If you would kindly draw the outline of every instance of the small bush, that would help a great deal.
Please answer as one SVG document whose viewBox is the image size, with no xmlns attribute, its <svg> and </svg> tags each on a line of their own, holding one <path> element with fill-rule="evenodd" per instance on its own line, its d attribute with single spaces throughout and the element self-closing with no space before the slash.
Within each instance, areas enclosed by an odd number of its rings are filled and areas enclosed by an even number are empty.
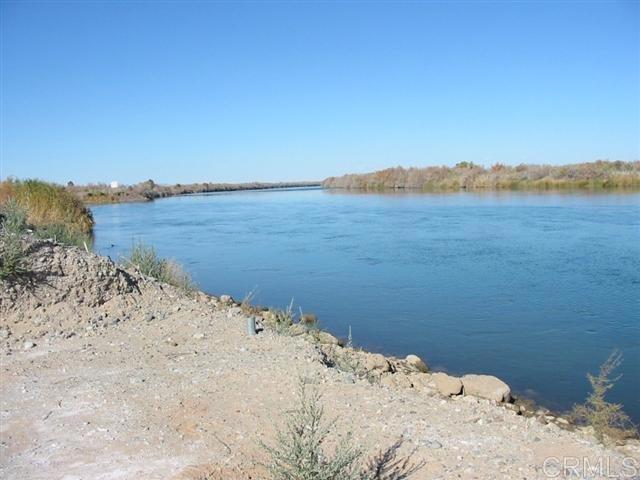
<svg viewBox="0 0 640 480">
<path fill-rule="evenodd" d="M 139 242 L 134 244 L 128 255 L 124 258 L 124 262 L 139 269 L 142 274 L 152 277 L 162 282 L 170 284 L 189 292 L 193 291 L 196 287 L 190 275 L 175 261 L 163 259 L 159 257 L 154 247 Z"/>
<path fill-rule="evenodd" d="M 635 436 L 637 432 L 626 413 L 622 409 L 622 405 L 608 402 L 605 398 L 607 392 L 614 387 L 620 376 L 612 378 L 612 373 L 622 364 L 622 354 L 615 349 L 600 368 L 598 375 L 586 374 L 593 390 L 584 404 L 574 406 L 571 416 L 576 423 L 593 426 L 597 439 L 604 443 L 610 440 L 617 441 Z"/>
<path fill-rule="evenodd" d="M 158 256 L 154 247 L 153 247 L 140 242 L 134 244 L 128 255 L 124 260 L 130 265 L 137 267 L 142 274 L 155 278 L 159 280 L 163 273 L 164 265 L 164 261 Z"/>
<path fill-rule="evenodd" d="M 276 332 L 276 333 L 284 335 L 289 334 L 289 329 L 294 324 L 293 299 L 289 305 L 285 310 L 275 309 L 270 309 L 264 316 L 264 324 L 268 327 Z"/>
<path fill-rule="evenodd" d="M 354 480 L 363 478 L 358 462 L 362 455 L 362 451 L 352 443 L 350 437 L 340 442 L 331 454 L 325 450 L 324 445 L 336 421 L 323 423 L 323 408 L 319 403 L 320 397 L 317 391 L 307 393 L 305 382 L 301 380 L 297 402 L 297 408 L 290 413 L 286 429 L 277 433 L 276 447 L 264 446 L 270 456 L 271 460 L 267 467 L 273 480 Z"/>
<path fill-rule="evenodd" d="M 27 258 L 22 243 L 22 234 L 26 229 L 26 212 L 19 206 L 15 200 L 12 199 L 4 203 L 1 214 L 0 237 L 0 279 L 4 280 L 13 278 L 27 271 Z"/>
<path fill-rule="evenodd" d="M 164 260 L 164 266 L 161 281 L 163 281 L 181 289 L 188 293 L 195 291 L 197 287 L 191 276 L 182 266 L 182 265 L 173 260 Z"/>
</svg>

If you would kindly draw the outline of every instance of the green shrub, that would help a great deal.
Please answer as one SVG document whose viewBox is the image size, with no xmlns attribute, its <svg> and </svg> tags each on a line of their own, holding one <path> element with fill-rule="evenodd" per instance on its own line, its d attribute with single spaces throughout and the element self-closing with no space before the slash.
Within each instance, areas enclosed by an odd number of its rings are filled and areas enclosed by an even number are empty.
<svg viewBox="0 0 640 480">
<path fill-rule="evenodd" d="M 576 423 L 592 426 L 598 440 L 604 443 L 611 440 L 616 441 L 635 436 L 637 432 L 626 413 L 622 409 L 622 405 L 608 402 L 605 398 L 607 392 L 614 387 L 620 376 L 612 378 L 612 373 L 622 364 L 622 354 L 615 349 L 600 368 L 598 375 L 587 374 L 592 391 L 584 404 L 574 406 L 571 416 Z"/>
<path fill-rule="evenodd" d="M 285 429 L 277 433 L 276 447 L 264 446 L 270 456 L 270 462 L 267 467 L 273 480 L 354 480 L 363 478 L 358 462 L 362 455 L 362 451 L 352 443 L 350 436 L 340 441 L 333 452 L 327 452 L 324 445 L 336 421 L 323 422 L 323 407 L 319 404 L 320 397 L 317 391 L 307 393 L 305 381 L 301 381 L 295 410 L 289 413 L 289 420 Z"/>
<path fill-rule="evenodd" d="M 160 280 L 163 274 L 164 266 L 164 260 L 159 257 L 154 247 L 138 242 L 133 245 L 128 255 L 124 259 L 126 263 L 137 268 L 143 274 Z"/>
<path fill-rule="evenodd" d="M 0 279 L 5 280 L 17 277 L 27 271 L 27 258 L 22 243 L 22 235 L 26 228 L 26 213 L 23 208 L 19 206 L 15 200 L 11 199 L 3 204 L 1 212 L 2 217 L 0 228 Z"/>
<path fill-rule="evenodd" d="M 139 242 L 134 244 L 131 250 L 124 260 L 127 265 L 134 266 L 143 274 L 154 278 L 162 282 L 167 283 L 182 289 L 187 292 L 191 292 L 197 288 L 191 277 L 177 262 L 159 257 L 154 247 Z"/>
</svg>

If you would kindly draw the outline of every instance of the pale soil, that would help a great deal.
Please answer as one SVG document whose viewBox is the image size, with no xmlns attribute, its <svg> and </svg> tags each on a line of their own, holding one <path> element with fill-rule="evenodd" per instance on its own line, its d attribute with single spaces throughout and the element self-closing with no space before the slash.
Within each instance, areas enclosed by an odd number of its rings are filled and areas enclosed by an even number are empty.
<svg viewBox="0 0 640 480">
<path fill-rule="evenodd" d="M 295 406 L 295 392 L 301 376 L 320 390 L 327 417 L 339 419 L 334 438 L 339 442 L 350 429 L 355 439 L 371 456 L 401 440 L 397 458 L 411 456 L 411 463 L 420 467 L 409 479 L 518 479 L 551 478 L 541 469 L 546 456 L 588 458 L 594 466 L 597 459 L 605 459 L 604 474 L 632 474 L 621 462 L 640 467 L 640 455 L 635 444 L 607 450 L 589 436 L 518 415 L 506 408 L 470 396 L 443 398 L 429 387 L 411 388 L 387 387 L 326 366 L 320 348 L 304 338 L 283 336 L 266 330 L 251 338 L 246 333 L 246 320 L 239 308 L 203 295 L 191 299 L 171 287 L 117 269 L 110 261 L 87 253 L 43 243 L 33 245 L 33 268 L 42 273 L 35 287 L 3 288 L 0 294 L 1 334 L 0 479 L 197 479 L 212 471 L 211 479 L 266 478 L 260 463 L 268 460 L 259 442 L 272 443 L 276 428 L 286 422 L 287 410 Z M 603 474 L 583 478 L 606 478 Z M 552 478 L 581 478 L 561 475 Z"/>
</svg>

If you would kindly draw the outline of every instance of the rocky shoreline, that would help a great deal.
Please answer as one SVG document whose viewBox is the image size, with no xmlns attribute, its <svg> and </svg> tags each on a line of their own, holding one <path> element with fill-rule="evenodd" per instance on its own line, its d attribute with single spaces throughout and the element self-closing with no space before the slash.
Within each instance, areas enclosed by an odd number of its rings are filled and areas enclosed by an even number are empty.
<svg viewBox="0 0 640 480">
<path fill-rule="evenodd" d="M 429 370 L 426 362 L 414 355 L 398 358 L 362 351 L 308 324 L 282 321 L 281 311 L 264 310 L 235 301 L 227 295 L 188 294 L 83 249 L 27 239 L 31 273 L 23 282 L 3 284 L 0 290 L 0 329 L 2 448 L 0 476 L 7 478 L 262 478 L 260 462 L 264 460 L 260 442 L 271 439 L 291 404 L 298 377 L 305 376 L 322 391 L 326 409 L 342 420 L 337 436 L 351 430 L 364 448 L 372 453 L 401 441 L 400 453 L 426 465 L 410 478 L 549 478 L 547 459 L 576 458 L 607 459 L 611 473 L 627 474 L 631 465 L 640 467 L 640 445 L 636 439 L 612 448 L 598 444 L 589 428 L 575 428 L 565 419 L 513 399 L 509 386 L 494 376 L 468 374 L 459 378 Z M 248 337 L 245 324 L 252 315 L 257 321 L 259 334 Z M 607 478 L 592 474 L 583 478 Z"/>
</svg>

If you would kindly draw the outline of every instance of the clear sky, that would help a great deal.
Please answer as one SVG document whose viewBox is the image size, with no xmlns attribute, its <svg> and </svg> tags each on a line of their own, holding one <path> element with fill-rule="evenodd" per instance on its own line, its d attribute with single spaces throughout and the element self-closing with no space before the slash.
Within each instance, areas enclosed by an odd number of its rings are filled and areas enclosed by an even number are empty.
<svg viewBox="0 0 640 480">
<path fill-rule="evenodd" d="M 116 180 L 131 183 L 151 178 L 161 183 L 179 182 L 320 179 L 332 175 L 398 166 L 425 166 L 469 160 L 479 163 L 563 163 L 610 159 L 632 160 L 640 158 L 640 2 L 270 2 L 39 1 L 1 2 L 2 57 L 2 175 L 81 183 Z"/>
</svg>

